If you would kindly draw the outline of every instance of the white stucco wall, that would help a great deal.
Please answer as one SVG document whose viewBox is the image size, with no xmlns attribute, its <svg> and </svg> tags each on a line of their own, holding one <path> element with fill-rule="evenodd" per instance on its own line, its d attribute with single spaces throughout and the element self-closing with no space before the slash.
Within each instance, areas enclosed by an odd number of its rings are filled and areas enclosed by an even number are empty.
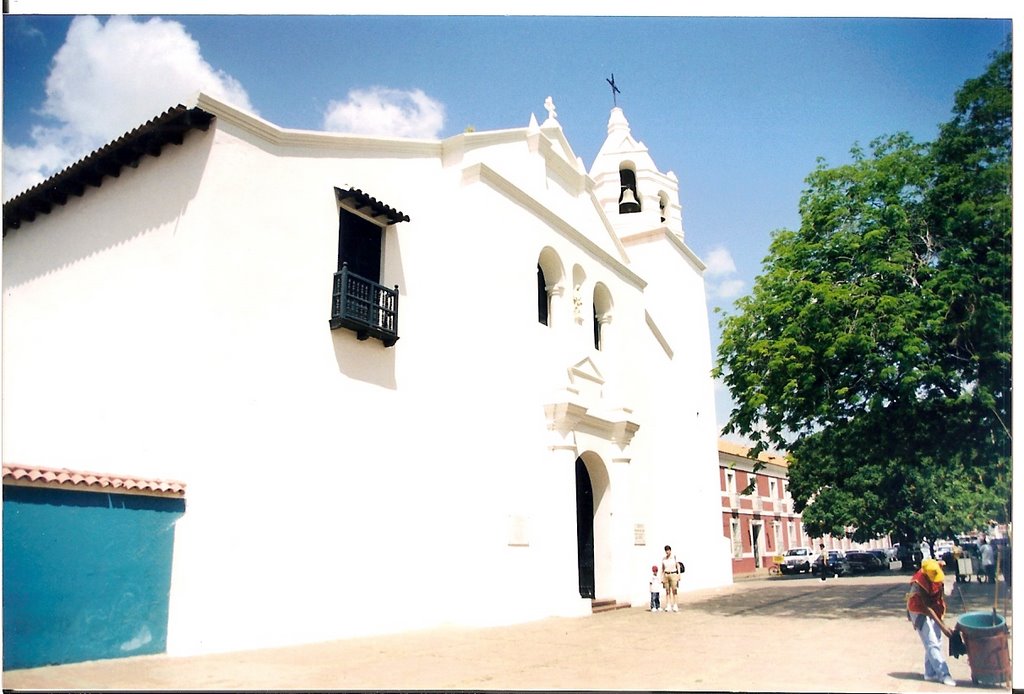
<svg viewBox="0 0 1024 694">
<path fill-rule="evenodd" d="M 707 319 L 699 267 L 652 249 L 623 247 L 600 212 L 583 174 L 554 135 L 486 136 L 445 143 L 409 143 L 287 133 L 207 100 L 220 116 L 208 133 L 191 132 L 186 141 L 4 237 L 4 458 L 18 463 L 179 479 L 188 483 L 187 510 L 176 529 L 168 650 L 178 655 L 295 643 L 447 623 L 496 623 L 590 612 L 577 587 L 574 460 L 583 453 L 607 486 L 596 517 L 597 596 L 646 603 L 646 575 L 667 541 L 688 561 L 683 591 L 731 581 L 721 533 Z M 412 217 L 386 231 L 382 283 L 400 286 L 399 341 L 392 349 L 327 326 L 339 238 L 334 186 L 355 185 Z M 536 264 L 545 247 L 557 254 L 565 274 L 563 294 L 554 298 L 550 327 L 536 322 Z M 602 352 L 592 348 L 591 302 L 598 281 L 607 287 L 615 307 Z M 544 406 L 571 402 L 589 409 L 577 429 L 553 429 Z M 573 267 L 584 270 L 582 322 L 574 320 Z M 639 424 L 633 439 L 614 440 L 611 422 Z M 648 325 L 648 311 L 672 348 L 671 359 Z M 646 545 L 635 544 L 636 525 L 644 527 Z"/>
<path fill-rule="evenodd" d="M 668 455 L 677 478 L 675 485 L 655 487 L 663 493 L 659 508 L 687 510 L 670 524 L 676 539 L 667 538 L 663 544 L 670 544 L 684 560 L 689 557 L 682 590 L 704 588 L 731 581 L 728 546 L 722 535 L 720 520 L 721 504 L 718 470 L 706 465 L 709 458 L 717 459 L 717 431 L 715 422 L 710 339 L 702 264 L 684 248 L 679 237 L 666 230 L 627 242 L 626 246 L 634 269 L 652 280 L 645 290 L 645 308 L 672 354 L 661 370 L 650 370 L 650 416 L 648 429 L 658 440 L 654 447 L 658 455 Z M 665 355 L 665 348 L 659 343 L 661 355 Z"/>
</svg>

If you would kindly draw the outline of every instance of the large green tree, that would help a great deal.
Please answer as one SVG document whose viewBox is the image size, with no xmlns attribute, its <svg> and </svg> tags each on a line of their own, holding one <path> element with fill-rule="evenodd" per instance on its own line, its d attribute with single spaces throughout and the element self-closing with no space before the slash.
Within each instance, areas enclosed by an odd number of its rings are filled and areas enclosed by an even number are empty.
<svg viewBox="0 0 1024 694">
<path fill-rule="evenodd" d="M 849 164 L 831 168 L 820 160 L 800 201 L 801 228 L 777 231 L 751 294 L 738 300 L 734 314 L 724 317 L 715 373 L 729 388 L 736 404 L 725 430 L 748 436 L 762 447 L 780 447 L 790 451 L 790 489 L 810 534 L 854 532 L 858 540 L 890 532 L 898 539 L 960 532 L 1008 517 L 1010 493 L 1011 241 L 1011 52 L 1008 44 L 981 76 L 966 83 L 957 94 L 952 118 L 931 145 L 917 143 L 906 133 L 879 138 L 866 151 L 855 147 Z"/>
</svg>

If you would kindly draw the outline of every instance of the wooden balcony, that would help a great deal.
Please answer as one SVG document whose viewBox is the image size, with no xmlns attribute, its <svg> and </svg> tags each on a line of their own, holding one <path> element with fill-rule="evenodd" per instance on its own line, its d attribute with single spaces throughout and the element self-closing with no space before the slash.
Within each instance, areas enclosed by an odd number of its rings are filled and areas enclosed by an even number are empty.
<svg viewBox="0 0 1024 694">
<path fill-rule="evenodd" d="M 386 348 L 393 346 L 399 338 L 397 331 L 398 319 L 398 303 L 399 293 L 397 285 L 391 289 L 349 271 L 346 263 L 334 276 L 334 285 L 330 325 L 331 329 L 346 328 L 354 331 L 359 340 L 365 340 L 371 337 L 381 340 Z"/>
</svg>

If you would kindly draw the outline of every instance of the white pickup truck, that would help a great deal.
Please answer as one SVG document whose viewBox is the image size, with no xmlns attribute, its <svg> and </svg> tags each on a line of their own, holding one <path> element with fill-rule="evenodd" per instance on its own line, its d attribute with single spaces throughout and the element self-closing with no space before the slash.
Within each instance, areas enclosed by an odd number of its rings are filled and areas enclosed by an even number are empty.
<svg viewBox="0 0 1024 694">
<path fill-rule="evenodd" d="M 788 549 L 783 556 L 783 561 L 780 567 L 780 571 L 784 574 L 809 572 L 817 555 L 811 548 L 801 548 Z"/>
</svg>

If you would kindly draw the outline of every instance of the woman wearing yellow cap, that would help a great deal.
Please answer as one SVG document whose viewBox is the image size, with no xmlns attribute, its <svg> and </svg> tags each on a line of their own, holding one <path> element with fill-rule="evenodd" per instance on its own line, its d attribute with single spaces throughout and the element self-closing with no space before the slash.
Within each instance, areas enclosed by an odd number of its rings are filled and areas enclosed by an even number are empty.
<svg viewBox="0 0 1024 694">
<path fill-rule="evenodd" d="M 913 575 L 907 602 L 908 616 L 911 620 L 924 646 L 925 652 L 925 680 L 942 683 L 954 687 L 956 683 L 951 676 L 943 652 L 941 635 L 952 636 L 952 630 L 944 624 L 943 619 L 946 609 L 944 594 L 942 563 L 934 559 L 926 559 L 921 562 L 921 568 Z"/>
</svg>

